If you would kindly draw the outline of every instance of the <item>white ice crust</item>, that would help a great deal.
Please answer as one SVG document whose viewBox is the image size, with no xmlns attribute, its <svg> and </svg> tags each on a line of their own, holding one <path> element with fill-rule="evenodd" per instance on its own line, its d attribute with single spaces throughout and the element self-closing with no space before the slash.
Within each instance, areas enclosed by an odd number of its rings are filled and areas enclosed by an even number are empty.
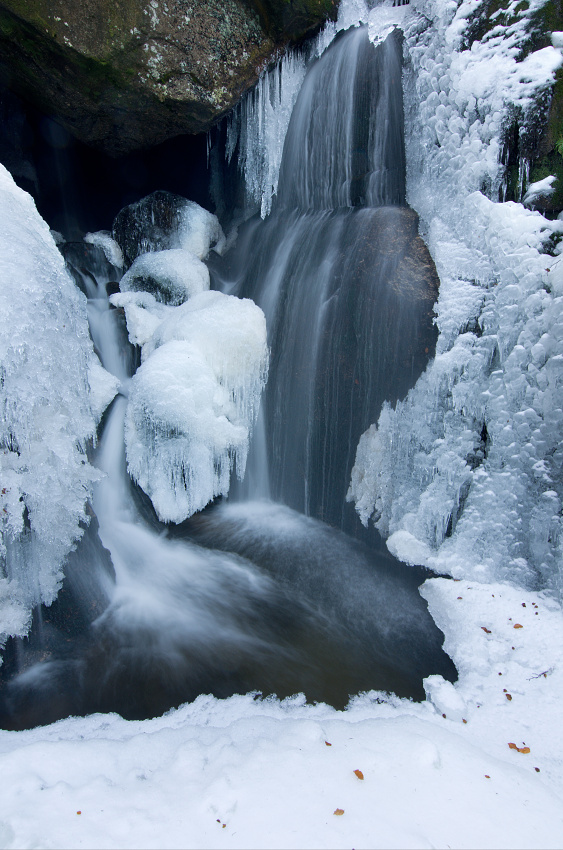
<svg viewBox="0 0 563 850">
<path fill-rule="evenodd" d="M 0 435 L 0 646 L 8 635 L 26 634 L 32 608 L 41 602 L 51 604 L 61 586 L 63 561 L 82 533 L 80 523 L 88 523 L 85 505 L 98 474 L 86 461 L 86 445 L 106 404 L 115 395 L 116 383 L 103 369 L 94 353 L 88 330 L 85 299 L 66 270 L 64 261 L 45 222 L 41 219 L 30 196 L 16 186 L 8 172 L 0 165 L 0 403 L 2 412 Z"/>
<path fill-rule="evenodd" d="M 216 216 L 193 201 L 188 201 L 182 211 L 182 217 L 178 237 L 180 247 L 193 254 L 201 260 L 205 260 L 211 249 L 221 255 L 225 247 L 225 236 Z"/>
<path fill-rule="evenodd" d="M 133 263 L 120 282 L 120 292 L 141 291 L 146 290 L 154 293 L 157 300 L 173 305 L 182 304 L 187 298 L 210 288 L 209 270 L 196 253 L 185 248 L 176 248 L 167 250 L 142 254 Z"/>
<path fill-rule="evenodd" d="M 85 234 L 84 241 L 90 244 L 100 247 L 103 251 L 106 258 L 109 263 L 118 269 L 122 269 L 124 264 L 123 255 L 120 247 L 108 231 L 98 231 L 96 232 L 89 232 Z"/>
</svg>

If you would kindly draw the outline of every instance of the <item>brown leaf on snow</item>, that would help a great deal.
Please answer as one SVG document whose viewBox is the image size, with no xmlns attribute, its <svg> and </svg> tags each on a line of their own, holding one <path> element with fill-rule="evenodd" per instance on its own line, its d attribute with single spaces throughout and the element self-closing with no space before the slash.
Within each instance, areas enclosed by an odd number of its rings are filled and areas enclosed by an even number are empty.
<svg viewBox="0 0 563 850">
<path fill-rule="evenodd" d="M 510 693 L 506 693 L 506 696 L 507 700 L 511 701 L 512 699 L 512 695 Z"/>
<path fill-rule="evenodd" d="M 515 629 L 519 629 L 524 627 L 521 624 L 517 623 L 512 627 Z"/>
<path fill-rule="evenodd" d="M 530 752 L 530 748 L 526 746 L 521 747 L 521 748 L 517 747 L 517 745 L 513 743 L 508 743 L 509 748 L 514 749 L 520 753 L 525 754 L 531 753 Z"/>
<path fill-rule="evenodd" d="M 492 631 L 485 627 L 481 627 L 484 632 L 488 634 L 492 633 L 490 632 Z"/>
<path fill-rule="evenodd" d="M 362 771 L 358 769 L 357 769 L 355 770 L 354 771 L 355 776 L 356 775 L 359 780 L 364 780 L 364 776 Z"/>
<path fill-rule="evenodd" d="M 335 810 L 333 814 L 339 816 L 343 815 L 344 814 L 344 810 L 339 808 L 335 809 Z"/>
<path fill-rule="evenodd" d="M 327 741 L 325 741 L 325 745 L 329 747 L 333 745 Z"/>
</svg>

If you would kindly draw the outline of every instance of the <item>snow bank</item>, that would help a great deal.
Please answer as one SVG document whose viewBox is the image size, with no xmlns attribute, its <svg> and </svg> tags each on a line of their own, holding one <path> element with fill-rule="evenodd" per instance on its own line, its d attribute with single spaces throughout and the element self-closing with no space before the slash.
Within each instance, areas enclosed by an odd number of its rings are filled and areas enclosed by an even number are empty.
<svg viewBox="0 0 563 850">
<path fill-rule="evenodd" d="M 143 345 L 143 362 L 131 382 L 125 432 L 128 468 L 133 477 L 150 497 L 159 516 L 164 521 L 179 522 L 201 509 L 216 496 L 228 493 L 233 466 L 241 479 L 244 474 L 250 438 L 267 374 L 268 355 L 265 318 L 261 310 L 250 300 L 209 291 L 200 293 L 179 307 L 158 308 L 155 298 L 144 296 L 143 301 L 129 299 L 129 294 L 114 296 L 112 302 L 125 305 L 129 332 L 132 340 Z"/>
<path fill-rule="evenodd" d="M 86 444 L 94 435 L 97 420 L 115 393 L 115 382 L 102 368 L 94 354 L 88 331 L 85 299 L 72 280 L 45 222 L 39 217 L 31 197 L 17 187 L 6 170 L 0 166 L 0 379 L 0 402 L 2 413 L 0 429 L 0 510 L 2 515 L 0 549 L 0 645 L 9 634 L 25 635 L 29 625 L 31 609 L 42 601 L 49 605 L 57 595 L 62 579 L 62 567 L 67 554 L 82 534 L 81 524 L 89 522 L 84 508 L 98 474 L 86 461 Z"/>
<path fill-rule="evenodd" d="M 519 12 L 510 25 L 496 25 L 481 41 L 462 49 L 472 5 L 465 1 L 458 7 L 453 3 L 413 4 L 405 23 L 406 48 L 410 64 L 406 102 L 407 126 L 408 198 L 417 211 L 442 282 L 436 319 L 440 332 L 435 359 L 405 400 L 392 409 L 386 405 L 379 421 L 361 437 L 349 493 L 364 524 L 371 517 L 397 557 L 461 577 L 513 580 L 525 587 L 546 587 L 561 593 L 562 571 L 561 533 L 563 394 L 560 367 L 562 353 L 560 259 L 545 252 L 562 231 L 562 222 L 552 222 L 516 203 L 494 203 L 477 190 L 487 185 L 494 198 L 502 188 L 503 171 L 499 161 L 501 130 L 512 108 L 526 116 L 553 81 L 555 69 L 561 65 L 561 49 L 550 46 L 520 61 L 520 50 L 525 42 L 527 18 L 541 3 Z"/>
</svg>

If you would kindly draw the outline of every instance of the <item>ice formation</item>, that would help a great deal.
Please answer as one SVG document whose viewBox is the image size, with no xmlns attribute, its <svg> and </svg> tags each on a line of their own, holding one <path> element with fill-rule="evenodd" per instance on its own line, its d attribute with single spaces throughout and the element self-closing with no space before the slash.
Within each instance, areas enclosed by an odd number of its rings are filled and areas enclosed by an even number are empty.
<svg viewBox="0 0 563 850">
<path fill-rule="evenodd" d="M 0 398 L 2 413 L 0 431 L 0 493 L 1 524 L 0 555 L 0 644 L 10 634 L 26 634 L 32 608 L 41 602 L 51 604 L 61 585 L 63 562 L 88 521 L 85 509 L 97 472 L 86 461 L 86 443 L 94 436 L 97 419 L 115 392 L 115 383 L 96 359 L 88 332 L 86 300 L 71 278 L 46 224 L 40 217 L 30 196 L 16 186 L 7 171 L 0 165 L 0 265 L 1 269 Z"/>
<path fill-rule="evenodd" d="M 372 518 L 397 557 L 459 576 L 489 580 L 502 579 L 561 592 L 561 531 L 563 407 L 562 259 L 547 252 L 562 231 L 561 221 L 550 221 L 520 204 L 492 202 L 502 190 L 503 169 L 500 163 L 502 131 L 516 110 L 524 126 L 551 85 L 562 60 L 560 47 L 550 46 L 525 56 L 528 20 L 542 2 L 511 8 L 508 24 L 499 21 L 486 36 L 470 45 L 464 40 L 474 3 L 453 3 L 412 3 L 404 22 L 406 65 L 406 123 L 409 202 L 418 212 L 442 282 L 436 317 L 440 333 L 436 357 L 405 400 L 392 409 L 386 405 L 379 420 L 361 438 L 349 494 L 365 524 Z"/>
<path fill-rule="evenodd" d="M 114 296 L 114 303 L 125 303 L 130 337 L 143 345 L 143 362 L 132 379 L 125 430 L 128 468 L 133 477 L 150 497 L 160 518 L 168 522 L 180 522 L 202 508 L 216 496 L 228 492 L 233 465 L 240 479 L 244 473 L 251 431 L 257 415 L 260 396 L 266 380 L 268 357 L 264 314 L 252 301 L 214 291 L 200 292 L 178 307 L 164 307 L 145 295 L 143 303 L 123 302 L 130 294 Z"/>
<path fill-rule="evenodd" d="M 225 246 L 225 238 L 217 217 L 196 203 L 178 195 L 159 190 L 124 208 L 119 212 L 113 224 L 112 235 L 122 250 L 126 268 L 140 255 L 147 253 L 179 248 L 189 252 L 203 261 L 212 249 L 221 254 Z"/>
<path fill-rule="evenodd" d="M 136 291 L 147 291 L 154 295 L 157 300 L 172 305 L 178 305 L 194 294 L 209 289 L 209 272 L 206 266 L 196 254 L 186 249 L 178 248 L 143 254 L 137 257 L 120 282 L 121 292 Z"/>
<path fill-rule="evenodd" d="M 117 242 L 112 237 L 109 231 L 98 231 L 96 232 L 89 232 L 85 234 L 84 241 L 90 244 L 100 247 L 103 251 L 108 263 L 119 269 L 123 267 L 124 263 L 123 254 Z"/>
</svg>

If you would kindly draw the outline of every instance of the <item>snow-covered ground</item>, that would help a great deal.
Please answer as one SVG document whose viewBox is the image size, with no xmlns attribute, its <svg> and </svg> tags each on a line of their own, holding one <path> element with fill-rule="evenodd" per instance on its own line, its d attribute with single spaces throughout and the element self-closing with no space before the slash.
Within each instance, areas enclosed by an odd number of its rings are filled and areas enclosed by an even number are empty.
<svg viewBox="0 0 563 850">
<path fill-rule="evenodd" d="M 446 634 L 446 646 L 461 671 L 457 686 L 428 682 L 429 700 L 421 705 L 373 693 L 356 697 L 345 713 L 322 705 L 308 706 L 298 697 L 281 702 L 256 700 L 250 694 L 221 701 L 205 696 L 158 719 L 130 723 L 113 714 L 68 719 L 47 727 L 19 733 L 0 732 L 0 846 L 10 848 L 174 848 L 412 848 L 559 848 L 563 842 L 563 733 L 561 724 L 563 620 L 560 609 L 550 598 L 504 585 L 433 579 L 422 586 L 431 610 Z"/>
</svg>

